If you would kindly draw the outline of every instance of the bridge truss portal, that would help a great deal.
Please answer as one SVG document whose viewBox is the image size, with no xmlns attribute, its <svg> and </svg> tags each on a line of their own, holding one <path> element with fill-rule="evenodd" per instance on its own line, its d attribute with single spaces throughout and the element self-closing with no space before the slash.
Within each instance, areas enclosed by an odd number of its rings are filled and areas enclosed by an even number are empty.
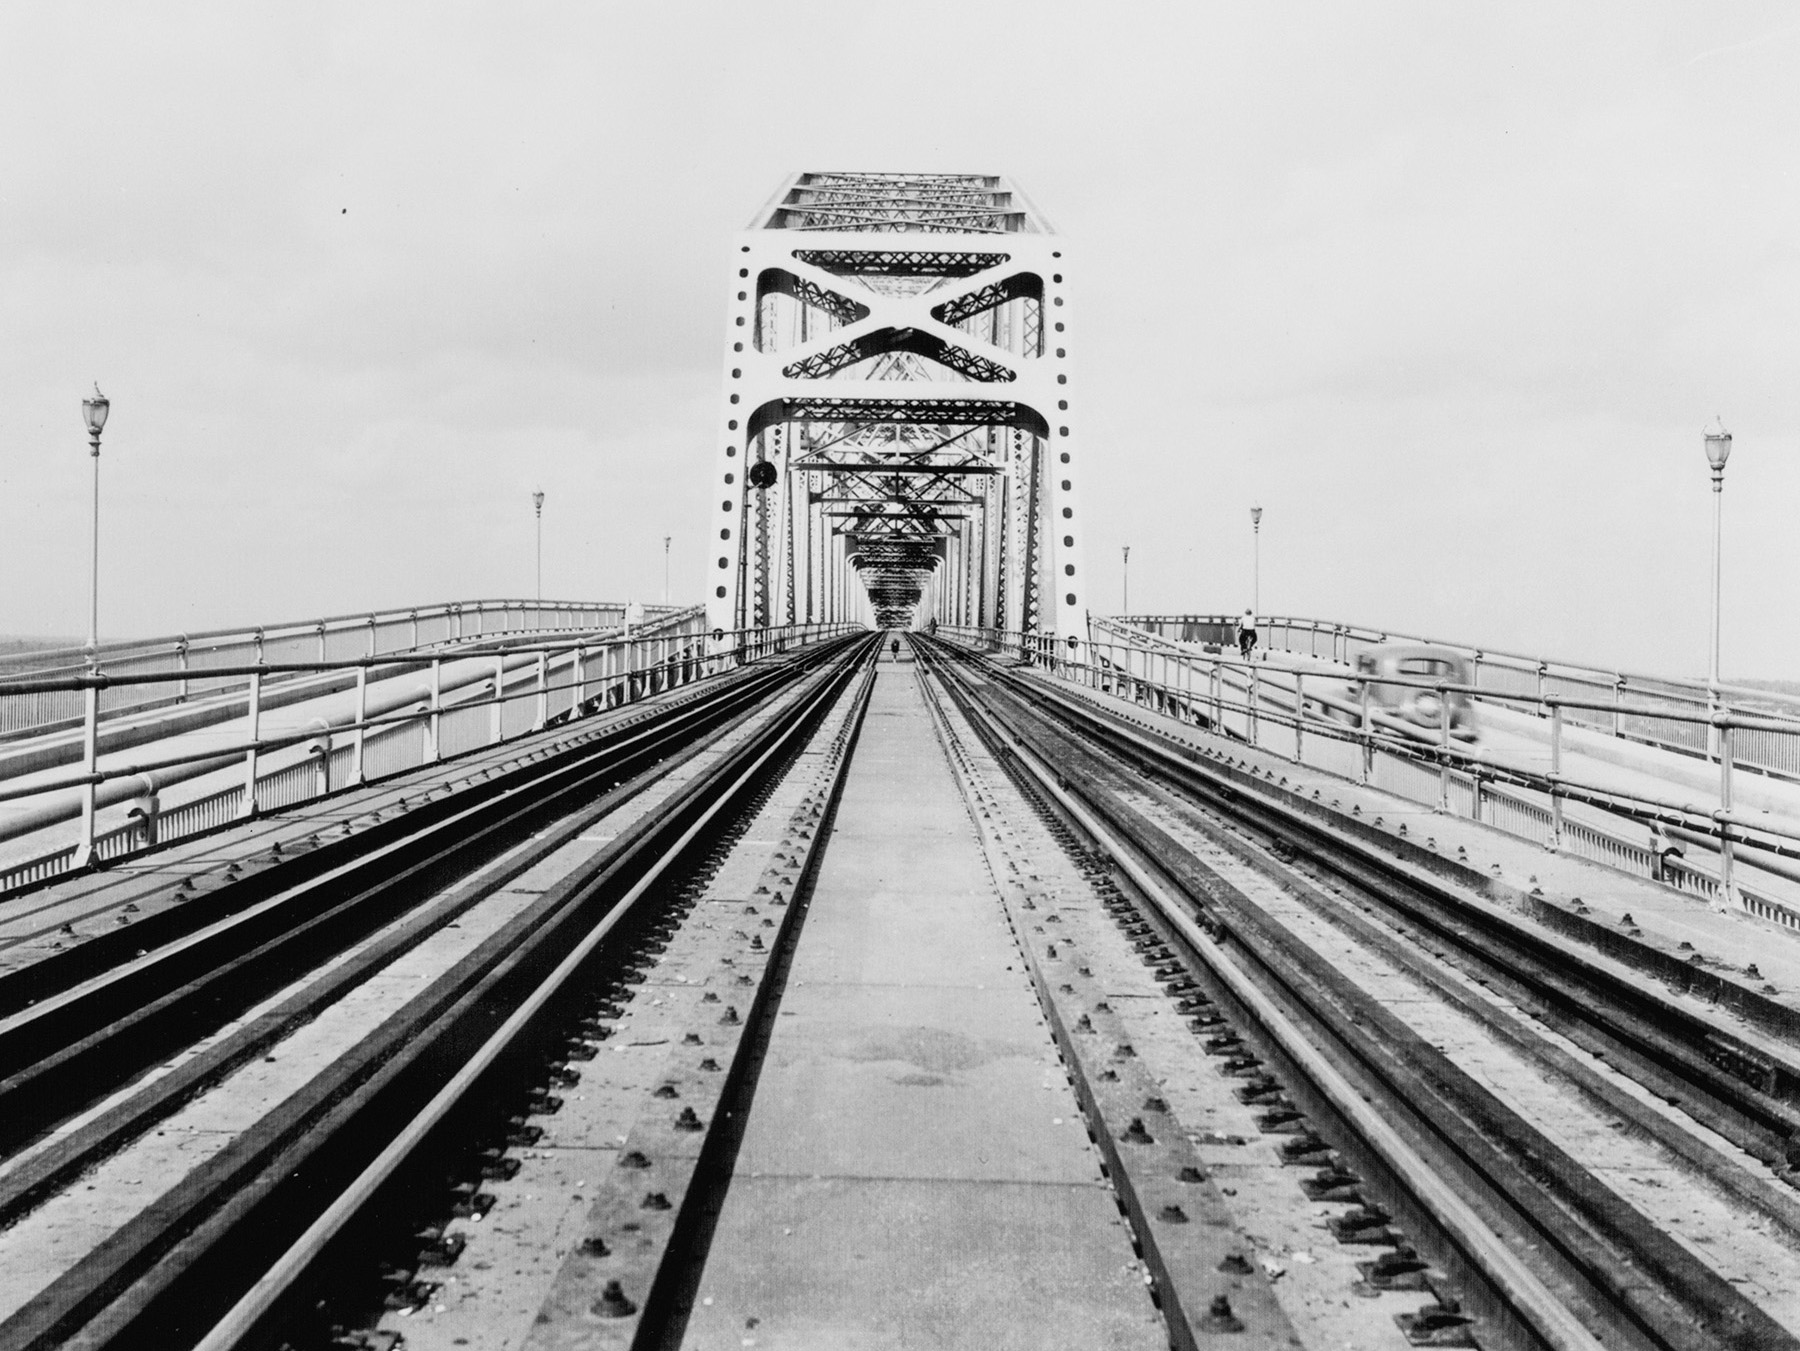
<svg viewBox="0 0 1800 1351">
<path fill-rule="evenodd" d="M 862 620 L 883 626 L 922 626 L 929 620 L 1086 638 L 1078 452 L 1071 407 L 1065 249 L 1036 209 L 1004 177 L 960 174 L 802 173 L 793 177 L 735 242 L 717 463 L 716 537 L 709 553 L 709 623 L 716 633 L 808 622 Z"/>
</svg>

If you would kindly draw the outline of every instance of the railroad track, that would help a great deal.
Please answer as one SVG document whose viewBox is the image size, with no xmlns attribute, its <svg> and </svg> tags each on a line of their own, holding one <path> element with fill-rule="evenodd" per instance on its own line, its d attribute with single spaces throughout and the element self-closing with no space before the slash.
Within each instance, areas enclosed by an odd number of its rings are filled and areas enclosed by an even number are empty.
<svg viewBox="0 0 1800 1351">
<path fill-rule="evenodd" d="M 875 653 L 870 639 L 814 648 L 602 735 L 580 738 L 502 774 L 416 798 L 406 810 L 259 865 L 150 917 L 0 975 L 0 1207 L 13 1300 L 0 1323 L 0 1347 L 232 1345 L 266 1339 L 295 1321 L 324 1273 L 413 1213 L 410 1197 L 423 1189 L 450 1206 L 474 1204 L 493 1143 L 529 1137 L 525 1119 L 596 1045 L 639 974 L 630 957 L 666 943 L 682 913 L 679 884 L 829 717 L 845 721 L 846 691 Z M 125 1172 L 160 1167 L 180 1181 L 135 1210 Z M 221 1142 L 191 1123 L 211 1111 L 237 1123 Z M 34 1224 L 57 1238 L 33 1247 Z"/>
<path fill-rule="evenodd" d="M 1592 951 L 1582 951 L 1312 815 L 1289 809 L 1223 768 L 1045 681 L 936 643 L 916 642 L 959 710 L 1023 786 L 1107 860 L 1117 921 L 1177 994 L 1208 1059 L 1241 1080 L 1240 1100 L 1261 1108 L 1260 1129 L 1292 1135 L 1283 1155 L 1319 1165 L 1314 1193 L 1356 1197 L 1361 1206 L 1333 1222 L 1406 1254 L 1376 1274 L 1407 1277 L 1431 1264 L 1446 1302 L 1421 1314 L 1418 1338 L 1476 1336 L 1484 1346 L 1792 1347 L 1800 1212 L 1788 1181 L 1797 1067 L 1771 1044 Z M 1045 977 L 1040 985 L 1074 1055 L 1095 1024 L 1093 986 Z"/>
<path fill-rule="evenodd" d="M 353 834 L 268 858 L 120 930 L 98 920 L 59 959 L 0 973 L 2 1112 L 0 1271 L 0 1345 L 384 1350 L 518 1341 L 528 1350 L 681 1346 L 705 1271 L 750 1255 L 709 1251 L 870 689 L 878 644 L 866 639 L 741 675 L 727 689 L 439 792 L 351 820 Z M 1563 952 L 1514 916 L 1313 817 L 1069 690 L 915 637 L 928 711 L 1170 1344 L 1250 1350 L 1402 1341 L 1432 1345 L 1688 1348 L 1794 1346 L 1800 1217 L 1785 1171 L 1796 1077 L 1773 1043 L 1590 955 Z"/>
</svg>

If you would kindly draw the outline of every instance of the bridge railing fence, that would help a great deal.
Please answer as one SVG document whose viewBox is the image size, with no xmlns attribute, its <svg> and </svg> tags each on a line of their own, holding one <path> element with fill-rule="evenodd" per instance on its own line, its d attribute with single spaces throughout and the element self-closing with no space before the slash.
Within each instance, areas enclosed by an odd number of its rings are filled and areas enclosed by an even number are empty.
<svg viewBox="0 0 1800 1351">
<path fill-rule="evenodd" d="M 1259 639 L 1265 647 L 1318 657 L 1352 667 L 1359 654 L 1390 643 L 1415 643 L 1452 649 L 1470 662 L 1472 697 L 1547 718 L 1550 699 L 1561 698 L 1569 722 L 1619 738 L 1717 761 L 1717 739 L 1709 729 L 1710 714 L 1748 713 L 1795 721 L 1793 730 L 1762 729 L 1740 737 L 1739 766 L 1800 781 L 1800 696 L 1723 682 L 1710 690 L 1706 682 L 1594 667 L 1422 636 L 1300 617 L 1266 616 L 1259 623 Z M 1133 629 L 1177 642 L 1224 646 L 1235 644 L 1235 617 L 1215 615 L 1147 615 L 1095 620 L 1110 631 Z"/>
<path fill-rule="evenodd" d="M 65 648 L 10 654 L 0 659 L 0 683 L 26 678 L 42 681 L 75 676 L 97 667 L 116 677 L 166 675 L 173 679 L 154 685 L 111 684 L 100 693 L 100 712 L 104 718 L 246 689 L 246 678 L 222 673 L 257 664 L 339 663 L 474 640 L 483 641 L 525 633 L 617 630 L 625 625 L 625 603 L 547 602 L 489 599 L 332 616 L 318 619 L 102 644 L 97 649 Z M 26 693 L 0 693 L 0 741 L 80 725 L 86 697 L 81 689 L 49 688 Z M 678 607 L 645 606 L 646 623 L 680 612 Z"/>
<path fill-rule="evenodd" d="M 1233 646 L 1206 653 L 1189 639 L 1171 639 L 1102 621 L 1091 624 L 1089 642 L 1072 646 L 1053 635 L 941 626 L 938 635 L 975 650 L 1008 656 L 1072 684 L 1118 697 L 1250 746 L 1372 786 L 1445 813 L 1474 819 L 1535 843 L 1663 882 L 1715 905 L 1730 904 L 1800 931 L 1800 909 L 1742 884 L 1734 865 L 1746 849 L 1757 868 L 1800 882 L 1800 827 L 1732 808 L 1734 774 L 1742 765 L 1739 746 L 1796 735 L 1789 721 L 1733 712 L 1696 710 L 1673 695 L 1663 704 L 1623 703 L 1613 688 L 1603 698 L 1583 697 L 1593 682 L 1514 689 L 1498 698 L 1542 704 L 1548 721 L 1550 773 L 1486 764 L 1451 736 L 1448 694 L 1476 694 L 1478 687 L 1383 675 L 1381 683 L 1438 693 L 1442 725 L 1426 729 L 1348 696 L 1344 677 L 1238 659 Z M 1716 739 L 1720 785 L 1717 808 L 1582 778 L 1565 771 L 1566 726 L 1610 727 L 1615 718 L 1679 724 L 1690 740 Z M 1688 861 L 1676 840 L 1691 842 L 1717 853 L 1717 867 Z"/>
<path fill-rule="evenodd" d="M 282 807 L 476 751 L 547 727 L 640 700 L 812 643 L 862 629 L 854 625 L 796 625 L 735 633 L 706 630 L 703 607 L 667 611 L 618 636 L 577 633 L 569 640 L 542 642 L 492 624 L 489 642 L 334 659 L 228 665 L 221 660 L 205 669 L 248 690 L 247 734 L 237 741 L 192 752 L 126 761 L 89 752 L 79 772 L 0 786 L 0 801 L 31 802 L 31 809 L 0 827 L 0 840 L 31 834 L 62 821 L 80 820 L 77 839 L 28 859 L 0 866 L 0 894 Z M 357 712 L 347 720 L 314 719 L 304 731 L 275 736 L 260 735 L 260 698 L 264 680 L 339 672 L 356 691 Z M 36 693 L 73 693 L 80 699 L 113 687 L 153 691 L 190 678 L 193 668 L 147 672 L 128 658 L 123 671 L 84 667 L 79 675 L 0 675 L 0 700 Z M 242 771 L 238 781 L 164 808 L 160 795 L 169 788 L 228 771 Z M 94 746 L 99 700 L 89 701 L 87 744 Z M 126 820 L 103 828 L 100 813 L 123 805 Z M 572 625 L 584 616 L 578 607 L 564 607 Z M 370 708 L 372 692 L 389 707 Z"/>
</svg>

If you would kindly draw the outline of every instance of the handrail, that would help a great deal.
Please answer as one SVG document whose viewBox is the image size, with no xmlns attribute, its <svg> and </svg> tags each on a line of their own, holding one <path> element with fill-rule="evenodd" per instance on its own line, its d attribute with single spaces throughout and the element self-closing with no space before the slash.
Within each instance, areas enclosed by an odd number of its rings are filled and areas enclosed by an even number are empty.
<svg viewBox="0 0 1800 1351">
<path fill-rule="evenodd" d="M 1259 636 L 1276 629 L 1335 636 L 1348 641 L 1374 644 L 1407 643 L 1450 648 L 1485 663 L 1506 662 L 1509 669 L 1535 675 L 1541 670 L 1553 678 L 1581 680 L 1610 687 L 1617 681 L 1660 693 L 1668 697 L 1687 697 L 1698 703 L 1707 703 L 1708 682 L 1694 677 L 1664 676 L 1597 666 L 1451 640 L 1428 637 L 1369 626 L 1297 616 L 1258 615 Z M 1164 614 L 1094 617 L 1095 623 L 1140 628 L 1148 624 L 1204 625 L 1229 630 L 1237 623 L 1238 615 Z M 1800 695 L 1719 681 L 1715 688 L 1719 693 L 1792 706 L 1800 718 Z"/>
<path fill-rule="evenodd" d="M 260 625 L 246 625 L 141 639 L 113 640 L 93 649 L 81 646 L 40 649 L 0 655 L 0 668 L 64 660 L 85 665 L 93 654 L 117 659 L 191 650 L 194 643 L 232 637 L 248 641 L 279 641 L 290 637 L 315 636 L 323 629 L 355 627 L 432 619 L 464 613 L 482 615 L 492 612 L 609 614 L 626 615 L 631 602 L 549 601 L 530 599 L 485 598 L 362 611 Z M 641 606 L 647 621 L 701 608 L 645 604 Z"/>
<path fill-rule="evenodd" d="M 1551 849 L 1591 843 L 1590 855 L 1614 864 L 1627 853 L 1662 879 L 1666 860 L 1563 815 L 1565 802 L 1583 803 L 1641 825 L 1679 827 L 1717 842 L 1721 866 L 1711 895 L 1800 930 L 1800 910 L 1745 891 L 1734 879 L 1735 852 L 1744 846 L 1785 858 L 1800 858 L 1800 826 L 1733 809 L 1733 772 L 1744 769 L 1737 744 L 1758 734 L 1800 744 L 1800 726 L 1785 720 L 1735 714 L 1717 707 L 1705 712 L 1643 707 L 1546 693 L 1537 699 L 1464 684 L 1382 674 L 1374 679 L 1245 661 L 1111 621 L 1095 619 L 1087 644 L 1066 643 L 1055 635 L 940 625 L 939 635 L 986 650 L 1007 653 L 1072 683 L 1110 689 L 1121 684 L 1126 698 L 1163 707 L 1298 763 L 1305 763 L 1307 738 L 1341 741 L 1361 746 L 1361 782 L 1372 782 L 1378 755 L 1428 771 L 1434 781 L 1433 806 L 1451 812 L 1453 791 L 1467 795 L 1475 819 L 1500 783 L 1545 795 L 1545 807 L 1514 802 L 1515 809 L 1541 814 Z M 1569 709 L 1650 718 L 1708 730 L 1717 740 L 1719 785 L 1717 807 L 1572 776 L 1564 770 L 1564 726 Z M 1473 751 L 1457 746 L 1450 736 L 1448 693 L 1461 692 L 1502 703 L 1542 703 L 1549 721 L 1550 772 L 1486 763 Z M 1369 686 L 1403 686 L 1439 692 L 1440 723 L 1435 735 L 1385 713 L 1365 696 Z M 1266 745 L 1263 723 L 1292 729 L 1292 751 Z M 1365 690 L 1359 707 L 1337 697 L 1333 682 Z M 1328 707 L 1357 714 L 1356 725 L 1348 728 L 1324 715 Z M 1693 879 L 1706 876 L 1690 866 L 1683 869 L 1687 890 L 1709 891 Z M 1244 724 L 1242 735 L 1220 722 L 1227 713 Z M 1127 651 L 1142 657 L 1141 670 L 1120 659 Z M 1227 697 L 1225 673 L 1231 673 L 1238 698 Z M 1196 691 L 1194 674 L 1204 675 L 1207 688 Z M 1169 663 L 1185 673 L 1184 682 L 1175 681 Z M 1276 693 L 1292 699 L 1292 708 L 1271 697 Z M 1163 679 L 1154 678 L 1155 662 L 1163 663 Z M 1306 687 L 1308 677 L 1327 686 Z"/>
<path fill-rule="evenodd" d="M 238 817 L 257 814 L 259 785 L 295 775 L 296 764 L 261 773 L 257 757 L 303 745 L 323 755 L 315 792 L 332 791 L 333 736 L 351 737 L 347 787 L 381 777 L 365 766 L 370 740 L 409 732 L 423 737 L 416 754 L 384 772 L 396 772 L 458 752 L 445 749 L 454 716 L 464 749 L 491 745 L 563 718 L 626 702 L 801 646 L 863 629 L 853 624 L 816 624 L 733 631 L 707 630 L 703 607 L 670 608 L 630 631 L 577 632 L 547 641 L 514 639 L 316 662 L 264 662 L 215 668 L 209 674 L 246 680 L 228 717 L 248 717 L 247 735 L 233 743 L 102 767 L 98 755 L 99 694 L 114 686 L 150 686 L 184 680 L 188 672 L 108 672 L 103 665 L 58 678 L 0 683 L 0 695 L 79 692 L 86 702 L 84 748 L 81 770 L 24 785 L 0 782 L 0 800 L 44 799 L 0 827 L 0 838 L 12 838 L 79 815 L 82 831 L 76 844 L 21 864 L 0 866 L 0 891 L 110 859 L 131 848 L 130 826 L 101 831 L 95 820 L 100 807 L 156 794 L 158 789 L 243 763 L 243 786 L 212 797 L 234 797 Z M 355 715 L 321 719 L 293 734 L 262 736 L 259 725 L 264 677 L 354 671 Z M 430 685 L 374 693 L 370 681 L 400 679 L 430 670 Z M 529 726 L 506 732 L 506 709 L 524 700 L 534 701 Z M 144 844 L 158 843 L 154 806 L 148 810 Z M 338 682 L 319 696 L 341 696 L 350 686 Z M 454 681 L 444 681 L 445 663 L 461 664 Z M 468 722 L 488 710 L 480 726 Z M 79 802 L 64 796 L 77 789 Z"/>
</svg>

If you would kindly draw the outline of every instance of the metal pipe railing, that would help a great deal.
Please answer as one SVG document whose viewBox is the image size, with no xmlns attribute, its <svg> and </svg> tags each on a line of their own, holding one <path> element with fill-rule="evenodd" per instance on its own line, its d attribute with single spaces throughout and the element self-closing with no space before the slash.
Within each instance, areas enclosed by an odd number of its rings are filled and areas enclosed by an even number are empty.
<svg viewBox="0 0 1800 1351">
<path fill-rule="evenodd" d="M 625 626 L 631 608 L 622 603 L 473 600 L 256 626 L 102 644 L 95 650 L 66 647 L 0 656 L 0 678 L 33 676 L 50 679 L 99 666 L 119 674 L 129 671 L 180 676 L 165 693 L 125 692 L 121 685 L 100 698 L 103 718 L 139 711 L 242 685 L 223 686 L 224 669 L 268 661 L 318 661 L 380 656 L 520 632 L 616 631 Z M 80 726 L 85 715 L 79 701 L 52 691 L 0 695 L 0 738 L 13 738 Z M 644 627 L 698 613 L 697 607 L 646 607 Z"/>
<path fill-rule="evenodd" d="M 1358 651 L 1400 641 L 1449 648 L 1470 661 L 1479 698 L 1539 702 L 1554 694 L 1594 693 L 1591 716 L 1580 719 L 1582 725 L 1617 737 L 1709 760 L 1717 759 L 1717 739 L 1710 723 L 1690 724 L 1667 715 L 1684 711 L 1733 712 L 1745 705 L 1774 710 L 1776 722 L 1791 718 L 1793 725 L 1739 737 L 1736 754 L 1739 767 L 1800 781 L 1800 696 L 1746 686 L 1627 672 L 1385 630 L 1300 617 L 1262 616 L 1258 632 L 1264 645 L 1350 664 Z M 1094 626 L 1133 630 L 1183 642 L 1230 642 L 1235 618 L 1215 615 L 1148 615 L 1093 619 Z M 1636 694 L 1640 702 L 1634 710 L 1624 707 L 1627 694 Z M 1320 654 L 1321 641 L 1328 639 L 1328 653 Z M 1547 706 L 1538 708 L 1539 716 L 1548 716 Z"/>
<path fill-rule="evenodd" d="M 0 891 L 119 856 L 121 842 L 135 827 L 101 831 L 98 811 L 241 763 L 242 783 L 208 798 L 235 801 L 232 817 L 253 815 L 266 805 L 263 790 L 273 779 L 307 781 L 290 765 L 262 774 L 259 761 L 306 744 L 329 757 L 333 735 L 350 734 L 348 787 L 375 778 L 368 761 L 374 740 L 409 733 L 419 739 L 418 754 L 386 770 L 390 773 L 445 756 L 445 722 L 453 715 L 489 709 L 488 735 L 464 749 L 493 744 L 548 725 L 552 720 L 621 705 L 726 671 L 746 662 L 856 630 L 854 625 L 797 625 L 771 630 L 708 633 L 698 607 L 665 615 L 643 628 L 613 637 L 581 633 L 552 643 L 513 639 L 462 646 L 396 661 L 368 656 L 323 661 L 267 662 L 214 669 L 214 674 L 240 676 L 248 682 L 247 737 L 232 745 L 102 766 L 98 758 L 99 694 L 113 686 L 148 687 L 184 680 L 184 672 L 112 674 L 101 665 L 56 678 L 0 679 L 0 696 L 11 690 L 74 691 L 86 700 L 82 772 L 9 785 L 0 780 L 0 801 L 46 799 L 0 825 L 0 839 L 15 838 L 79 816 L 79 836 L 75 843 L 37 859 L 0 868 Z M 263 681 L 272 674 L 354 672 L 354 710 L 347 719 L 314 719 L 303 732 L 272 737 L 261 735 Z M 430 669 L 428 687 L 372 692 L 370 685 Z M 146 812 L 141 844 L 168 840 L 193 831 L 157 829 L 156 812 Z M 507 711 L 530 701 L 523 727 L 507 730 Z M 300 762 L 330 792 L 330 759 L 323 768 Z M 470 663 L 454 679 L 446 679 L 445 661 Z M 528 678 L 509 690 L 509 677 L 522 673 Z M 215 811 L 195 830 L 219 823 Z M 282 788 L 283 801 L 292 800 L 293 787 Z M 588 662 L 599 656 L 597 680 Z"/>
<path fill-rule="evenodd" d="M 1624 704 L 1616 688 L 1607 699 L 1584 699 L 1547 691 L 1513 696 L 1502 701 L 1541 703 L 1549 725 L 1549 773 L 1483 763 L 1478 752 L 1455 745 L 1448 733 L 1448 694 L 1486 694 L 1478 686 L 1394 675 L 1362 680 L 1356 701 L 1307 692 L 1307 671 L 1206 653 L 1150 645 L 1156 635 L 1134 634 L 1109 624 L 1094 624 L 1085 652 L 1049 635 L 941 626 L 939 636 L 1042 667 L 1055 676 L 1143 703 L 1261 747 L 1263 723 L 1292 726 L 1294 755 L 1264 747 L 1304 764 L 1308 736 L 1357 745 L 1361 783 L 1377 780 L 1378 758 L 1432 770 L 1417 795 L 1440 811 L 1451 812 L 1453 800 L 1468 800 L 1470 817 L 1505 829 L 1526 800 L 1500 792 L 1502 785 L 1545 796 L 1541 816 L 1548 838 L 1526 832 L 1553 850 L 1582 842 L 1584 855 L 1616 864 L 1616 857 L 1648 858 L 1633 845 L 1566 816 L 1565 805 L 1577 802 L 1641 824 L 1672 826 L 1712 839 L 1720 853 L 1720 871 L 1713 888 L 1716 898 L 1800 929 L 1800 911 L 1743 891 L 1734 872 L 1740 848 L 1784 858 L 1800 858 L 1800 822 L 1790 824 L 1733 809 L 1734 772 L 1741 767 L 1735 745 L 1740 732 L 1794 730 L 1783 720 L 1725 711 L 1657 711 L 1657 716 L 1717 734 L 1720 783 L 1717 809 L 1647 791 L 1572 777 L 1563 768 L 1568 710 L 1635 716 L 1643 711 Z M 1428 731 L 1371 706 L 1370 689 L 1375 684 L 1434 691 L 1440 700 L 1439 726 Z M 1193 694 L 1194 667 L 1206 668 L 1205 697 Z M 1171 659 L 1191 668 L 1179 681 L 1168 678 Z M 1151 674 L 1160 660 L 1164 673 L 1160 681 Z M 1238 698 L 1227 698 L 1226 686 L 1234 684 Z M 1348 715 L 1349 727 L 1329 715 Z"/>
</svg>

